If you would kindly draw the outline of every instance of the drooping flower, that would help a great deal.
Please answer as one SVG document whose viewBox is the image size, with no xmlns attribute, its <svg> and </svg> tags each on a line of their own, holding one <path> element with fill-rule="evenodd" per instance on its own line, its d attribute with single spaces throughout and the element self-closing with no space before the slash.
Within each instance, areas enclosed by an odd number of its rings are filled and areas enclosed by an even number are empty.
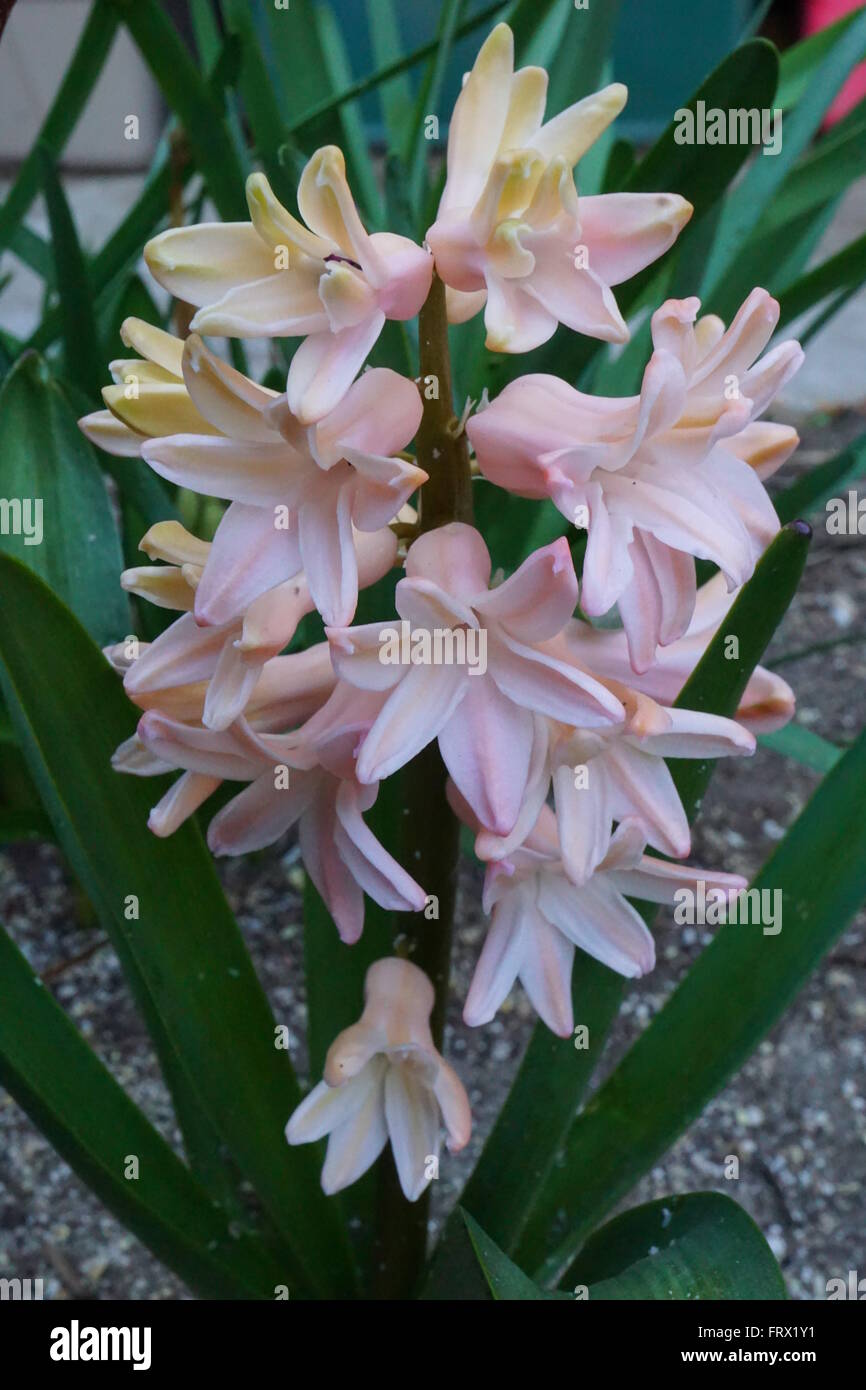
<svg viewBox="0 0 866 1390">
<path fill-rule="evenodd" d="M 280 396 L 257 385 L 213 354 L 195 334 L 183 344 L 180 362 L 182 378 L 148 380 L 131 392 L 119 384 L 103 392 L 110 411 L 136 434 L 136 450 L 159 475 L 204 495 L 226 499 L 232 503 L 222 518 L 196 593 L 195 614 L 199 623 L 218 625 L 239 617 L 258 596 L 294 577 L 302 567 L 315 605 L 328 623 L 350 622 L 357 602 L 358 578 L 355 532 L 376 532 L 388 525 L 428 474 L 396 455 L 414 437 L 423 409 L 416 385 L 388 369 L 371 369 L 353 384 L 337 407 L 317 424 L 303 428 Z M 81 422 L 91 439 L 106 433 L 101 411 Z"/>
<path fill-rule="evenodd" d="M 673 904 L 678 889 L 695 889 L 697 884 L 737 894 L 747 883 L 740 876 L 690 868 L 644 855 L 644 837 L 635 822 L 619 825 L 605 856 L 580 888 L 568 876 L 559 844 L 555 816 L 550 807 L 544 805 L 531 835 L 506 859 L 490 864 L 486 873 L 483 903 L 492 919 L 465 1003 L 464 1019 L 471 1027 L 490 1022 L 519 977 L 536 1012 L 555 1034 L 570 1036 L 574 1025 L 571 997 L 571 976 L 575 948 L 579 948 L 621 975 L 632 978 L 650 972 L 655 962 L 654 941 L 644 921 L 626 895 L 651 902 Z M 464 803 L 451 793 L 452 806 L 463 819 L 476 826 Z"/>
<path fill-rule="evenodd" d="M 782 342 L 756 363 L 778 320 L 779 305 L 762 289 L 753 290 L 726 332 L 718 319 L 706 318 L 694 326 L 699 300 L 668 301 L 652 317 L 654 352 L 645 373 L 639 398 L 591 398 L 550 375 L 529 375 L 510 383 L 489 407 L 466 424 L 481 470 L 489 480 L 523 496 L 550 497 L 566 518 L 589 529 L 582 583 L 582 605 L 589 616 L 599 616 L 618 603 L 635 671 L 647 671 L 658 648 L 679 639 L 687 629 L 695 607 L 695 557 L 717 563 L 732 589 L 746 581 L 780 523 L 760 480 L 796 447 L 797 433 L 788 427 L 754 422 L 802 362 L 802 350 L 796 342 Z"/>
<path fill-rule="evenodd" d="M 606 681 L 613 694 L 622 701 L 626 716 L 624 724 L 611 729 L 573 729 L 557 721 L 547 720 L 548 755 L 536 765 L 536 781 L 530 784 L 516 827 L 508 837 L 498 837 L 482 826 L 475 843 L 476 852 L 483 861 L 509 858 L 535 822 L 552 783 L 562 861 L 569 878 L 577 885 L 584 884 L 608 854 L 616 823 L 636 826 L 647 844 L 666 855 L 681 858 L 690 854 L 691 840 L 687 816 L 665 759 L 669 757 L 702 759 L 754 753 L 755 736 L 732 720 L 692 710 L 667 708 L 616 681 Z M 565 652 L 565 645 L 555 639 L 550 647 Z"/>
<path fill-rule="evenodd" d="M 577 600 L 577 582 L 567 543 L 562 539 L 536 552 L 501 586 L 490 590 L 491 558 L 482 537 L 472 526 L 452 522 L 417 539 L 406 558 L 406 577 L 397 584 L 395 604 L 412 640 L 426 635 L 431 641 L 418 643 L 419 662 L 384 661 L 392 623 L 327 629 L 336 671 L 349 683 L 387 696 L 361 747 L 356 771 L 361 782 L 374 782 L 403 766 L 434 738 L 454 781 L 481 821 L 500 835 L 511 833 L 520 813 L 536 751 L 539 715 L 590 728 L 605 727 L 623 721 L 621 702 L 576 663 L 561 661 L 544 650 L 544 640 L 555 637 L 569 620 Z M 459 658 L 461 642 L 474 638 L 485 659 L 474 666 Z M 435 637 L 441 637 L 441 657 L 437 662 Z"/>
<path fill-rule="evenodd" d="M 447 286 L 451 322 L 463 322 L 484 306 L 488 349 L 511 352 L 526 352 L 549 340 L 559 322 L 588 336 L 622 342 L 629 336 L 610 287 L 626 280 L 665 253 L 693 212 L 690 204 L 676 194 L 622 193 L 578 198 L 571 170 L 623 107 L 628 91 L 618 83 L 583 99 L 544 124 L 548 77 L 543 68 L 529 66 L 514 73 L 513 33 L 506 24 L 498 24 L 485 41 L 459 95 L 450 123 L 446 182 L 435 222 L 426 235 L 439 274 Z"/>
<path fill-rule="evenodd" d="M 317 422 L 335 408 L 358 373 L 388 319 L 406 320 L 418 313 L 430 289 L 433 265 L 431 255 L 408 239 L 388 232 L 368 234 L 363 226 L 346 179 L 344 157 L 336 146 L 317 149 L 302 172 L 297 197 L 303 224 L 279 203 L 263 173 L 251 174 L 246 187 L 251 223 L 215 223 L 168 229 L 146 244 L 144 256 L 155 279 L 178 298 L 199 307 L 191 325 L 196 332 L 234 337 L 305 337 L 291 361 L 287 384 L 289 408 L 304 425 Z"/>
<path fill-rule="evenodd" d="M 136 733 L 119 746 L 111 760 L 116 771 L 139 776 L 155 776 L 182 770 L 182 774 L 151 811 L 148 827 L 160 837 L 170 835 L 197 809 L 225 779 L 245 779 L 256 757 L 261 758 L 261 747 L 253 742 L 254 735 L 298 725 L 315 713 L 333 692 L 335 678 L 326 643 L 322 643 L 295 654 L 276 657 L 266 663 L 246 706 L 245 719 L 228 730 L 218 732 L 203 727 L 202 718 L 207 692 L 206 679 L 159 690 L 151 698 L 146 691 L 136 691 L 135 702 L 154 716 L 147 725 L 140 721 Z M 137 661 L 147 654 L 148 644 L 134 640 L 106 649 L 106 656 L 117 671 L 127 677 Z M 169 737 L 157 750 L 156 735 L 164 729 L 180 730 L 173 744 Z M 177 756 L 182 743 L 188 750 L 188 756 Z"/>
<path fill-rule="evenodd" d="M 303 616 L 316 610 L 297 547 L 283 552 L 283 564 L 299 566 L 293 576 L 259 593 L 262 584 L 273 578 L 273 572 L 256 566 L 259 557 L 241 543 L 231 547 L 243 525 L 258 526 L 256 510 L 235 503 L 233 517 L 224 517 L 216 534 L 223 549 L 214 557 L 214 546 L 198 541 L 176 522 L 160 523 L 150 529 L 139 545 L 143 552 L 168 564 L 126 570 L 120 579 L 124 589 L 183 612 L 129 667 L 124 682 L 127 693 L 136 703 L 160 704 L 163 692 L 202 681 L 208 685 L 201 716 L 205 727 L 223 730 L 242 714 L 266 661 L 278 655 L 290 643 Z M 354 534 L 360 588 L 373 583 L 391 569 L 397 554 L 397 539 L 388 527 L 377 532 Z M 208 591 L 206 577 L 215 573 L 218 580 Z M 203 624 L 215 616 L 225 620 L 209 626 Z M 231 594 L 231 604 L 225 605 L 226 592 Z"/>
<path fill-rule="evenodd" d="M 576 619 L 564 629 L 559 640 L 570 656 L 603 679 L 626 682 L 666 705 L 672 705 L 721 625 L 738 594 L 738 590 L 729 591 L 724 576 L 719 572 L 698 589 L 693 616 L 685 635 L 669 645 L 657 650 L 654 663 L 644 673 L 636 674 L 630 664 L 626 635 L 622 629 L 601 629 Z M 795 714 L 795 699 L 792 688 L 775 672 L 758 665 L 751 674 L 736 712 L 736 721 L 755 735 L 772 732 L 784 727 Z"/>
<path fill-rule="evenodd" d="M 448 1151 L 457 1152 L 467 1144 L 472 1129 L 468 1095 L 456 1074 L 435 1047 L 428 1022 L 434 1003 L 434 990 L 427 976 L 409 961 L 394 957 L 377 960 L 368 970 L 365 983 L 365 1006 L 360 1020 L 339 1035 L 328 1050 L 323 1079 L 292 1114 L 285 1131 L 289 1144 L 298 1145 L 329 1137 L 321 1179 L 323 1190 L 330 1195 L 354 1183 L 375 1161 L 389 1140 L 402 1190 L 408 1201 L 416 1201 L 427 1187 L 437 1167 L 442 1127 L 446 1130 Z"/>
<path fill-rule="evenodd" d="M 208 845 L 215 855 L 239 855 L 274 844 L 296 823 L 302 860 L 345 942 L 356 942 L 363 929 L 365 892 L 388 911 L 421 911 L 426 903 L 426 893 L 383 847 L 362 819 L 378 795 L 378 783 L 361 785 L 355 775 L 354 755 L 359 741 L 370 726 L 381 703 L 381 698 L 338 685 L 300 728 L 287 734 L 270 732 L 246 718 L 239 719 L 228 729 L 219 732 L 150 709 L 138 724 L 137 739 L 161 768 L 177 768 L 214 781 L 235 780 L 249 783 L 215 815 L 208 828 Z M 325 643 L 297 655 L 276 659 L 287 663 L 328 653 Z M 161 821 L 150 824 L 159 833 Z"/>
</svg>

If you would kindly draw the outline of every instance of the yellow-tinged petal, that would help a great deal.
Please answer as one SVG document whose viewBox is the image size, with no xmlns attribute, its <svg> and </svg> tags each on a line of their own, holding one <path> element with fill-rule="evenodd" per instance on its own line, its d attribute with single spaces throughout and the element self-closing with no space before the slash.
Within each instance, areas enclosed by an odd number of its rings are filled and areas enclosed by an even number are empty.
<svg viewBox="0 0 866 1390">
<path fill-rule="evenodd" d="M 497 153 L 501 155 L 513 149 L 521 149 L 531 144 L 543 121 L 548 85 L 548 74 L 542 67 L 525 67 L 514 74 L 511 84 L 507 117 Z"/>
<path fill-rule="evenodd" d="M 174 565 L 192 564 L 203 567 L 207 560 L 211 549 L 210 543 L 203 541 L 191 533 L 177 520 L 168 520 L 152 525 L 139 542 L 139 549 L 153 560 L 161 560 Z"/>
<path fill-rule="evenodd" d="M 193 406 L 218 431 L 232 438 L 263 442 L 274 442 L 278 432 L 268 421 L 267 412 L 277 398 L 277 393 L 261 387 L 212 353 L 197 334 L 192 334 L 186 341 L 183 356 L 183 378 Z"/>
<path fill-rule="evenodd" d="M 533 140 L 533 146 L 546 160 L 562 154 L 572 170 L 582 156 L 620 112 L 626 103 L 628 92 L 623 84 L 613 83 L 596 93 L 590 95 L 565 110 L 544 125 Z"/>
<path fill-rule="evenodd" d="M 181 358 L 183 343 L 181 339 L 139 318 L 130 316 L 123 321 L 120 330 L 121 339 L 124 345 L 131 348 L 150 363 L 178 379 L 181 375 Z"/>
<path fill-rule="evenodd" d="M 127 426 L 150 438 L 182 434 L 216 434 L 221 433 L 205 419 L 196 408 L 183 384 L 144 383 L 136 387 L 115 385 L 103 388 L 103 400 L 110 411 Z"/>
<path fill-rule="evenodd" d="M 513 36 L 509 26 L 501 22 L 492 31 L 482 46 L 457 100 L 450 124 L 447 159 L 448 176 L 439 211 L 440 217 L 448 210 L 472 206 L 478 200 L 496 156 L 509 114 L 513 77 Z"/>
<path fill-rule="evenodd" d="M 90 413 L 78 421 L 79 427 L 87 439 L 94 445 L 115 456 L 128 457 L 136 457 L 147 437 L 128 427 L 107 409 Z"/>
<path fill-rule="evenodd" d="M 370 244 L 370 239 L 361 221 L 346 179 L 344 156 L 337 146 L 324 146 L 314 153 L 302 173 L 298 190 L 298 205 L 305 222 L 320 236 L 332 242 L 333 250 L 352 259 L 366 270 L 375 272 L 380 269 L 378 258 Z"/>
<path fill-rule="evenodd" d="M 121 587 L 126 591 L 144 598 L 160 607 L 180 611 L 191 611 L 194 603 L 194 588 L 190 585 L 179 567 L 172 565 L 149 567 L 137 567 L 126 570 L 121 574 Z"/>
<path fill-rule="evenodd" d="M 351 267 L 341 263 L 333 263 L 319 283 L 319 295 L 327 313 L 331 330 L 336 333 L 342 329 L 356 326 L 370 316 L 376 309 L 376 296 L 364 277 Z"/>
<path fill-rule="evenodd" d="M 246 195 L 252 221 L 257 232 L 264 242 L 273 249 L 283 246 L 317 259 L 323 259 L 333 248 L 319 236 L 305 228 L 278 200 L 264 174 L 257 172 L 250 175 L 246 184 Z"/>
<path fill-rule="evenodd" d="M 155 279 L 173 295 L 196 306 L 211 305 L 231 289 L 279 274 L 275 251 L 265 243 L 250 223 L 213 223 L 168 229 L 147 243 L 144 249 L 144 258 Z"/>
<path fill-rule="evenodd" d="M 178 379 L 176 375 L 141 358 L 113 359 L 109 364 L 109 373 L 116 384 L 127 384 L 131 382 L 160 382 L 166 384 L 178 384 Z"/>
</svg>

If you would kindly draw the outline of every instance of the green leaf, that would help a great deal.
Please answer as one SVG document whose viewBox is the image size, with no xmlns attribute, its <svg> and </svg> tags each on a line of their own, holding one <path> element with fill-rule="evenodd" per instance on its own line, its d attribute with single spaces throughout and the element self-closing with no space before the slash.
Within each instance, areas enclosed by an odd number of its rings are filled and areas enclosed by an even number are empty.
<svg viewBox="0 0 866 1390">
<path fill-rule="evenodd" d="M 838 291 L 842 291 L 833 306 L 835 312 L 866 280 L 866 232 L 779 292 L 780 316 L 777 331 L 781 330 L 802 314 Z"/>
<path fill-rule="evenodd" d="M 804 569 L 811 536 L 810 528 L 803 522 L 793 522 L 782 529 L 760 560 L 750 581 L 743 586 L 721 625 L 675 702 L 678 707 L 733 717 L 753 671 L 759 663 L 796 591 Z M 679 794 L 690 818 L 697 813 L 714 767 L 714 761 L 669 759 L 668 764 Z M 737 656 L 729 657 L 731 635 L 737 637 Z"/>
<path fill-rule="evenodd" d="M 428 178 L 429 160 L 429 145 L 424 136 L 423 127 L 426 114 L 436 110 L 449 64 L 460 17 L 465 7 L 465 0 L 444 0 L 441 9 L 436 48 L 420 87 L 414 109 L 414 114 L 408 126 L 407 136 L 401 146 L 405 160 L 410 164 L 407 197 L 411 207 L 418 207 L 422 200 L 422 193 Z M 423 227 L 418 230 L 423 234 L 427 227 Z"/>
<path fill-rule="evenodd" d="M 572 1128 L 561 1168 L 557 1168 L 546 1202 L 548 1214 L 561 1208 L 569 1233 L 550 1254 L 541 1229 L 521 1253 L 527 1268 L 543 1262 L 542 1281 L 560 1277 L 590 1229 L 678 1137 L 743 1063 L 784 1011 L 866 896 L 866 823 L 859 810 L 866 767 L 866 733 L 826 776 L 799 818 L 755 880 L 751 891 L 781 893 L 784 917 L 779 933 L 768 935 L 735 923 L 724 924 L 675 992 Z"/>
<path fill-rule="evenodd" d="M 489 1291 L 487 1296 L 499 1301 L 550 1301 L 571 1300 L 569 1294 L 562 1292 L 550 1292 L 540 1288 L 512 1262 L 486 1234 L 468 1212 L 458 1208 L 463 1220 L 472 1250 Z M 476 1297 L 484 1296 L 479 1293 Z"/>
<path fill-rule="evenodd" d="M 128 29 L 159 86 L 168 105 L 181 122 L 191 145 L 197 167 L 206 179 L 209 192 L 223 221 L 248 220 L 244 191 L 244 172 L 227 128 L 222 107 L 211 86 L 201 75 L 168 16 L 156 0 L 103 0 L 113 7 Z"/>
<path fill-rule="evenodd" d="M 759 737 L 760 744 L 815 770 L 822 773 L 829 772 L 843 756 L 843 751 L 811 730 L 801 725 L 792 723 L 780 730 Z"/>
<path fill-rule="evenodd" d="M 748 238 L 800 155 L 807 147 L 816 133 L 827 109 L 866 45 L 866 14 L 864 10 L 857 22 L 839 38 L 816 69 L 810 86 L 794 109 L 784 120 L 784 133 L 780 150 L 774 155 L 758 154 L 742 181 L 728 196 L 720 222 L 719 230 L 705 273 L 701 292 L 705 310 L 719 313 L 726 319 L 736 308 L 726 282 L 727 271 L 739 261 Z"/>
<path fill-rule="evenodd" d="M 85 262 L 70 209 L 51 157 L 47 150 L 42 149 L 43 169 L 43 186 L 49 220 L 60 304 L 60 314 L 66 371 L 72 381 L 95 402 L 99 399 L 103 376 L 101 363 L 103 356 L 100 346 Z"/>
<path fill-rule="evenodd" d="M 619 1008 L 625 988 L 624 980 L 597 962 L 579 953 L 575 963 L 572 988 L 575 1020 L 588 1028 L 589 1047 L 578 1050 L 570 1040 L 556 1039 L 542 1023 L 537 1024 L 511 1090 L 460 1201 L 498 1244 L 511 1255 L 539 1228 L 546 1232 L 558 1206 L 549 1195 L 559 1174 L 558 1155 L 573 1128 L 575 1114 L 603 1049 L 606 1033 Z M 675 702 L 680 707 L 733 716 L 750 675 L 785 612 L 804 564 L 807 539 L 800 532 L 785 531 L 774 541 L 732 607 L 722 627 Z M 690 818 L 695 814 L 714 764 L 670 759 L 671 770 Z M 739 661 L 725 660 L 725 637 L 739 636 Z M 544 1111 L 539 1114 L 538 1094 L 545 1095 Z M 514 1152 L 522 1153 L 521 1165 L 514 1165 Z M 528 1269 L 533 1260 L 519 1260 Z"/>
<path fill-rule="evenodd" d="M 714 1191 L 670 1196 L 627 1211 L 596 1231 L 587 1242 L 568 1274 L 568 1284 L 587 1291 L 588 1300 L 785 1300 L 786 1289 L 777 1261 L 756 1224 L 735 1201 Z"/>
<path fill-rule="evenodd" d="M 397 12 L 393 0 L 365 0 L 366 20 L 374 61 L 380 68 L 399 61 L 403 55 Z M 406 72 L 402 72 L 388 82 L 379 85 L 379 100 L 383 120 L 391 147 L 400 148 L 411 115 L 413 104 L 411 88 Z M 446 0 L 443 13 L 453 1 Z"/>
<path fill-rule="evenodd" d="M 0 1080 L 73 1169 L 117 1218 L 199 1293 L 210 1298 L 272 1298 L 281 1267 L 247 1237 L 231 1231 L 226 1218 L 87 1045 L 7 935 L 0 928 Z M 126 1178 L 130 1155 L 138 1160 L 137 1179 Z"/>
<path fill-rule="evenodd" d="M 21 506 L 22 523 L 29 519 L 30 534 L 0 534 L 0 551 L 16 556 L 46 581 L 73 611 L 99 646 L 118 640 L 129 631 L 130 614 L 127 599 L 119 587 L 118 576 L 123 564 L 120 542 L 104 480 L 94 452 L 78 428 L 74 414 L 41 358 L 27 353 L 7 377 L 0 392 L 0 461 L 5 499 Z"/>
<path fill-rule="evenodd" d="M 15 229 L 19 226 L 42 186 L 42 164 L 40 148 L 47 149 L 56 159 L 61 154 L 74 129 L 104 66 L 113 42 L 117 27 L 117 18 L 102 0 L 96 0 L 92 7 L 56 96 L 43 122 L 33 148 L 19 170 L 17 176 L 0 209 L 0 247 L 8 245 Z"/>
<path fill-rule="evenodd" d="M 806 518 L 825 511 L 827 500 L 837 496 L 866 472 L 866 432 L 837 455 L 813 468 L 794 483 L 775 495 L 774 501 L 778 515 L 783 523 L 791 521 L 798 517 Z"/>
<path fill-rule="evenodd" d="M 864 11 L 861 5 L 849 14 L 793 45 L 782 56 L 779 88 L 776 104 L 786 111 L 801 100 L 816 80 L 816 75 L 827 55 L 844 35 L 850 30 Z M 866 57 L 866 44 L 863 44 L 854 61 Z"/>
<path fill-rule="evenodd" d="M 353 102 L 345 102 L 340 105 L 339 116 L 342 138 L 338 141 L 346 151 L 348 174 L 360 204 L 375 225 L 381 224 L 383 213 L 382 201 L 369 153 L 367 136 L 359 106 Z M 336 91 L 346 90 L 351 80 L 351 69 L 342 31 L 332 8 L 325 3 L 315 5 L 313 11 L 329 88 Z"/>
<path fill-rule="evenodd" d="M 130 733 L 131 711 L 116 676 L 71 617 L 37 579 L 15 561 L 0 556 L 0 575 L 6 616 L 0 635 L 2 685 L 19 741 L 64 850 L 125 964 L 131 961 L 169 1043 L 198 1100 L 243 1175 L 252 1183 L 280 1236 L 287 1267 L 307 1287 L 332 1295 L 345 1292 L 350 1275 L 349 1254 L 335 1205 L 323 1196 L 311 1155 L 286 1145 L 282 1130 L 300 1095 L 286 1052 L 276 1046 L 275 1022 L 200 836 L 190 821 L 168 840 L 158 841 L 146 831 L 146 818 L 155 795 L 144 779 L 120 776 L 109 769 L 110 753 Z M 138 918 L 127 918 L 128 904 L 137 904 Z"/>
</svg>

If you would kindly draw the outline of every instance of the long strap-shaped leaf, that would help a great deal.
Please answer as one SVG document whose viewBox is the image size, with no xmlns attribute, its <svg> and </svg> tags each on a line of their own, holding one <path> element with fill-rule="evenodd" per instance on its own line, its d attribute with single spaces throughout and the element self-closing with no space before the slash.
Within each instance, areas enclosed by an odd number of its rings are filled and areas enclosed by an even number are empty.
<svg viewBox="0 0 866 1390">
<path fill-rule="evenodd" d="M 160 1258 L 202 1295 L 225 1298 L 274 1297 L 274 1282 L 281 1282 L 280 1264 L 246 1237 L 238 1239 L 229 1230 L 229 1222 L 88 1046 L 6 934 L 0 928 L 0 1081 L 28 1113 L 59 1153 L 114 1214 Z"/>
<path fill-rule="evenodd" d="M 625 987 L 618 975 L 580 954 L 575 964 L 573 992 L 575 1020 L 589 1028 L 589 1047 L 577 1051 L 571 1041 L 555 1038 L 543 1024 L 537 1025 L 508 1097 L 460 1201 L 504 1251 L 514 1252 L 528 1228 L 545 1227 L 554 1204 L 548 1196 L 557 1158 L 602 1051 L 607 1031 L 620 1005 Z M 676 701 L 681 706 L 732 716 L 748 680 L 789 604 L 803 568 L 809 535 L 807 527 L 784 528 L 766 553 L 730 611 L 724 625 Z M 692 816 L 712 773 L 712 763 L 671 760 L 670 766 L 688 813 Z M 436 1258 L 435 1279 L 439 1280 L 449 1256 L 449 1225 Z M 725 658 L 726 634 L 739 637 L 739 658 L 730 661 Z"/>
<path fill-rule="evenodd" d="M 15 229 L 21 222 L 41 188 L 42 170 L 40 147 L 47 149 L 56 157 L 60 155 L 72 133 L 104 66 L 113 42 L 117 27 L 117 17 L 103 0 L 96 0 L 90 12 L 69 65 L 50 109 L 41 127 L 37 141 L 21 168 L 0 209 L 0 248 L 7 245 Z"/>
<path fill-rule="evenodd" d="M 278 1049 L 273 1016 L 201 840 L 191 824 L 160 843 L 144 828 L 154 792 L 144 779 L 120 777 L 108 767 L 112 749 L 130 733 L 131 711 L 113 672 L 72 616 L 37 578 L 8 557 L 0 557 L 0 585 L 4 614 L 0 635 L 0 679 L 19 742 L 64 850 L 97 909 L 125 965 L 132 963 L 160 1024 L 197 1097 L 242 1173 L 252 1182 L 296 1265 L 312 1288 L 331 1293 L 345 1291 L 350 1257 L 335 1205 L 321 1194 L 312 1154 L 286 1146 L 282 1127 L 301 1096 L 285 1051 Z"/>
</svg>

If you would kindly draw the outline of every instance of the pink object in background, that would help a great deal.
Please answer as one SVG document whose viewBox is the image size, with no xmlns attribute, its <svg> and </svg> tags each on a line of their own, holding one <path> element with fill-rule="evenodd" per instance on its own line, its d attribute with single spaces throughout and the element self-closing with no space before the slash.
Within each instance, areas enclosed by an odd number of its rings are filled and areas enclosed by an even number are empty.
<svg viewBox="0 0 866 1390">
<path fill-rule="evenodd" d="M 862 0 L 806 0 L 804 7 L 804 33 L 810 35 L 841 19 L 862 4 Z M 831 105 L 824 122 L 825 126 L 832 126 L 848 113 L 866 94 L 866 63 L 862 63 L 851 73 Z"/>
</svg>

